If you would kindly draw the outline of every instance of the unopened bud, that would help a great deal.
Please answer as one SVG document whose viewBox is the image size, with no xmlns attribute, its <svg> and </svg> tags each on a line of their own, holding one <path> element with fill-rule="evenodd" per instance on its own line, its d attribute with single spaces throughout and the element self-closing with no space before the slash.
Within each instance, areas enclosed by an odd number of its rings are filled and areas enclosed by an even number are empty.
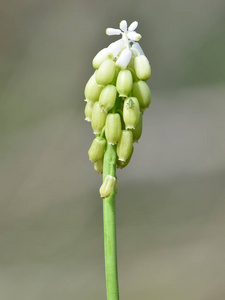
<svg viewBox="0 0 225 300">
<path fill-rule="evenodd" d="M 104 110 L 106 112 L 113 108 L 116 100 L 117 92 L 116 87 L 113 85 L 106 85 L 108 86 L 104 87 L 100 95 L 99 100 L 99 104 L 102 110 Z"/>
<path fill-rule="evenodd" d="M 98 85 L 95 79 L 95 72 L 90 78 L 87 83 L 85 88 L 84 95 L 85 93 L 85 98 L 89 101 L 95 102 L 98 101 L 99 97 L 100 94 L 103 88 L 102 86 Z"/>
<path fill-rule="evenodd" d="M 134 97 L 129 97 L 131 98 L 127 98 L 124 102 L 123 113 L 123 118 L 125 125 L 126 129 L 135 129 L 135 128 L 138 123 L 140 115 L 140 109 L 138 100 Z"/>
<path fill-rule="evenodd" d="M 131 130 L 122 130 L 122 132 L 119 142 L 118 140 L 117 149 L 118 160 L 124 161 L 124 162 L 131 156 L 133 149 L 133 134 Z"/>
<path fill-rule="evenodd" d="M 149 88 L 146 82 L 141 80 L 139 81 L 134 83 L 133 86 L 132 95 L 138 99 L 140 107 L 140 110 L 143 111 L 147 108 L 148 108 L 151 102 L 151 93 Z"/>
<path fill-rule="evenodd" d="M 131 72 L 128 70 L 121 70 L 118 75 L 116 85 L 117 90 L 119 94 L 119 96 L 124 97 L 128 97 L 132 89 L 133 85 L 133 78 Z"/>
<path fill-rule="evenodd" d="M 143 120 L 142 113 L 140 113 L 140 115 L 138 123 L 135 128 L 136 129 L 132 129 L 133 135 L 133 142 L 138 142 L 138 141 L 140 138 L 142 134 L 142 126 Z"/>
<path fill-rule="evenodd" d="M 94 163 L 94 169 L 97 173 L 102 174 L 103 172 L 103 159 L 101 159 L 95 162 Z"/>
<path fill-rule="evenodd" d="M 99 68 L 104 61 L 108 58 L 109 58 L 109 52 L 107 48 L 105 48 L 101 50 L 97 53 L 92 62 L 94 68 L 97 69 Z"/>
<path fill-rule="evenodd" d="M 92 114 L 94 103 L 95 102 L 88 101 L 85 107 L 85 120 L 89 122 L 91 122 Z"/>
<path fill-rule="evenodd" d="M 96 103 L 95 101 L 92 112 L 92 116 L 91 123 L 94 134 L 100 134 L 102 130 L 105 125 L 106 117 L 107 117 L 107 113 L 101 110 L 99 103 L 99 101 L 97 101 Z"/>
<path fill-rule="evenodd" d="M 108 197 L 113 193 L 116 181 L 116 178 L 110 175 L 107 175 L 104 180 L 100 188 L 99 193 L 100 191 L 100 195 L 102 198 L 106 198 Z"/>
<path fill-rule="evenodd" d="M 148 60 L 145 55 L 138 55 L 140 56 L 136 56 L 134 60 L 134 66 L 137 77 L 142 80 L 146 80 L 150 77 L 151 73 L 151 68 Z"/>
<path fill-rule="evenodd" d="M 113 114 L 111 113 L 107 115 L 106 121 L 105 132 L 105 136 L 109 144 L 115 144 L 119 141 L 121 134 L 121 119 L 119 114 L 117 113 Z"/>
<path fill-rule="evenodd" d="M 101 65 L 99 68 L 96 72 L 95 77 L 97 84 L 102 85 L 106 85 L 112 82 L 112 81 L 114 77 L 116 67 L 114 61 L 110 59 L 106 59 Z"/>
<path fill-rule="evenodd" d="M 131 159 L 133 153 L 134 147 L 132 147 L 132 151 L 129 157 L 126 161 L 117 160 L 117 167 L 121 169 L 125 168 L 129 163 Z"/>
<path fill-rule="evenodd" d="M 90 160 L 94 162 L 98 161 L 103 158 L 105 152 L 106 146 L 106 140 L 104 138 L 96 137 L 93 141 L 90 148 L 88 152 L 89 158 Z"/>
</svg>

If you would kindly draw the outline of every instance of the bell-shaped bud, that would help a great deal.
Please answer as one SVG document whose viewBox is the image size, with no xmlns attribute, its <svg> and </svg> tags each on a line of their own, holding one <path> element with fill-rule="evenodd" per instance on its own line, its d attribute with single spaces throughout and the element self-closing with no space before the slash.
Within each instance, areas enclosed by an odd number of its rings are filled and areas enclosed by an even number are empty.
<svg viewBox="0 0 225 300">
<path fill-rule="evenodd" d="M 99 103 L 99 101 L 98 101 L 96 102 L 95 102 L 93 107 L 92 114 L 91 123 L 94 134 L 100 134 L 102 130 L 105 125 L 106 117 L 107 117 L 107 113 L 101 110 Z"/>
<path fill-rule="evenodd" d="M 148 60 L 145 55 L 138 55 L 140 56 L 136 56 L 134 60 L 134 67 L 137 77 L 141 80 L 146 80 L 150 77 L 151 73 L 151 69 L 150 64 Z"/>
<path fill-rule="evenodd" d="M 99 100 L 99 104 L 102 110 L 104 110 L 106 112 L 113 108 L 116 100 L 117 92 L 116 87 L 113 85 L 106 85 L 108 86 L 104 87 L 100 95 Z"/>
<path fill-rule="evenodd" d="M 114 61 L 110 59 L 106 59 L 101 65 L 97 71 L 96 70 L 95 77 L 97 84 L 102 85 L 104 85 L 103 86 L 108 84 L 111 83 L 114 77 L 115 72 L 116 68 L 115 63 Z"/>
<path fill-rule="evenodd" d="M 105 132 L 105 136 L 109 144 L 117 144 L 118 140 L 119 141 L 121 134 L 121 119 L 119 114 L 118 113 L 112 114 L 114 113 L 111 113 L 107 115 L 106 121 Z"/>
<path fill-rule="evenodd" d="M 128 70 L 121 70 L 118 75 L 116 83 L 116 87 L 120 97 L 128 97 L 132 89 L 133 85 L 133 80 L 132 73 Z"/>
<path fill-rule="evenodd" d="M 140 107 L 140 110 L 143 111 L 147 108 L 148 108 L 151 102 L 151 93 L 149 88 L 146 82 L 141 80 L 137 82 L 134 82 L 133 86 L 132 95 L 138 99 Z"/>
<path fill-rule="evenodd" d="M 88 152 L 89 158 L 90 160 L 94 162 L 98 161 L 103 158 L 106 148 L 106 141 L 105 139 L 100 137 L 96 137 L 93 141 L 90 148 Z"/>
<path fill-rule="evenodd" d="M 143 120 L 142 113 L 140 113 L 140 115 L 138 123 L 135 128 L 136 129 L 132 129 L 133 135 L 133 142 L 138 142 L 138 141 L 140 138 L 142 134 L 142 126 Z"/>
<path fill-rule="evenodd" d="M 129 157 L 126 161 L 118 160 L 117 161 L 117 167 L 121 169 L 125 168 L 129 163 L 131 159 L 134 149 L 133 145 L 132 147 L 132 151 Z"/>
<path fill-rule="evenodd" d="M 102 174 L 103 172 L 103 158 L 95 162 L 94 163 L 94 169 L 97 173 Z"/>
<path fill-rule="evenodd" d="M 107 48 L 105 48 L 101 50 L 97 53 L 92 62 L 94 68 L 97 69 L 98 69 L 105 60 L 109 58 L 109 52 Z"/>
<path fill-rule="evenodd" d="M 114 192 L 114 188 L 116 183 L 116 178 L 110 175 L 107 175 L 103 181 L 103 182 L 100 188 L 99 193 L 100 191 L 100 195 L 102 198 L 106 198 L 108 197 Z"/>
<path fill-rule="evenodd" d="M 135 129 L 135 128 L 138 123 L 140 115 L 140 107 L 137 98 L 133 97 L 129 97 L 124 101 L 123 112 L 123 118 L 125 125 L 126 129 Z"/>
<path fill-rule="evenodd" d="M 91 122 L 92 114 L 94 103 L 95 102 L 87 101 L 87 103 L 85 107 L 85 120 L 89 122 Z"/>
<path fill-rule="evenodd" d="M 95 79 L 95 72 L 90 78 L 87 83 L 85 88 L 84 95 L 85 93 L 85 98 L 89 101 L 95 102 L 98 101 L 100 94 L 103 88 L 102 86 L 98 85 Z"/>
<path fill-rule="evenodd" d="M 133 134 L 131 130 L 122 130 L 122 132 L 119 142 L 118 140 L 117 148 L 117 152 L 118 160 L 124 161 L 124 162 L 131 156 L 133 149 Z"/>
</svg>

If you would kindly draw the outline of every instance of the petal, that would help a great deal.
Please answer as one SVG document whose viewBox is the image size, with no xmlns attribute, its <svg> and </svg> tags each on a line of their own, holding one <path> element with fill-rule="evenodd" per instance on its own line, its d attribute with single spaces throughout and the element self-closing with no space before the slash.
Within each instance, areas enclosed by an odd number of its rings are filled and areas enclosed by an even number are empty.
<svg viewBox="0 0 225 300">
<path fill-rule="evenodd" d="M 108 28 L 106 30 L 106 34 L 110 36 L 111 35 L 120 35 L 121 34 L 121 30 L 120 29 Z"/>
<path fill-rule="evenodd" d="M 131 48 L 131 50 L 135 49 L 134 50 L 133 52 L 135 56 L 140 55 L 145 55 L 139 43 L 137 42 L 133 43 L 133 44 Z"/>
<path fill-rule="evenodd" d="M 122 39 L 121 39 L 117 41 L 112 43 L 108 46 L 108 52 L 114 56 L 112 57 L 116 57 L 118 55 L 122 48 Z"/>
<path fill-rule="evenodd" d="M 133 31 L 137 28 L 138 24 L 138 23 L 139 22 L 135 21 L 133 22 L 132 22 L 128 29 L 128 31 Z"/>
<path fill-rule="evenodd" d="M 125 69 L 129 63 L 132 55 L 132 52 L 128 49 L 127 48 L 123 50 L 118 59 L 116 62 L 116 66 L 117 65 L 123 69 Z"/>
<path fill-rule="evenodd" d="M 121 21 L 119 26 L 122 31 L 127 31 L 127 24 L 126 20 L 123 20 Z"/>
<path fill-rule="evenodd" d="M 141 39 L 141 35 L 135 32 L 136 31 L 132 31 L 127 33 L 127 37 L 131 40 L 135 41 L 139 41 Z"/>
</svg>

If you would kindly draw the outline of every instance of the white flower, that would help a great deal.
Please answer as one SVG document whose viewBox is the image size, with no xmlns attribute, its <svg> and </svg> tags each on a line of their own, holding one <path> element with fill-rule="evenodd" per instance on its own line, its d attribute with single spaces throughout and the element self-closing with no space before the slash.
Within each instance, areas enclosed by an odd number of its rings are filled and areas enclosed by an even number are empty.
<svg viewBox="0 0 225 300">
<path fill-rule="evenodd" d="M 138 54 L 143 54 L 143 52 L 140 46 L 137 42 L 141 39 L 141 35 L 136 32 L 135 30 L 138 25 L 138 21 L 134 21 L 127 29 L 127 23 L 124 19 L 122 22 L 121 20 L 120 25 L 119 24 L 120 29 L 108 28 L 106 30 L 106 34 L 109 35 L 122 35 L 122 38 L 115 42 L 111 43 L 108 47 L 109 54 L 111 54 L 114 58 L 118 57 L 116 62 L 116 66 L 117 65 L 123 69 L 125 69 L 129 63 L 132 55 L 132 52 L 135 56 Z"/>
</svg>

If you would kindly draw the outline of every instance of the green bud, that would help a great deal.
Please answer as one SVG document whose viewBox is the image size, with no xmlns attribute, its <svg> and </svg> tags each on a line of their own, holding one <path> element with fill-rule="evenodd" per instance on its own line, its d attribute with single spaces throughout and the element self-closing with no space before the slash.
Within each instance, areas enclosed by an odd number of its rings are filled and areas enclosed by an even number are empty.
<svg viewBox="0 0 225 300">
<path fill-rule="evenodd" d="M 140 113 L 140 115 L 138 123 L 135 128 L 136 129 L 132 129 L 133 135 L 133 142 L 138 142 L 138 141 L 140 138 L 142 134 L 142 126 L 143 120 L 142 113 Z"/>
<path fill-rule="evenodd" d="M 116 87 L 113 85 L 106 85 L 108 86 L 104 87 L 100 95 L 99 100 L 99 104 L 102 110 L 104 110 L 106 112 L 113 108 L 116 100 L 117 92 Z"/>
<path fill-rule="evenodd" d="M 109 58 L 109 53 L 107 48 L 103 48 L 105 49 L 100 50 L 94 58 L 92 62 L 94 68 L 97 69 L 98 69 L 103 62 L 108 58 Z"/>
<path fill-rule="evenodd" d="M 106 198 L 108 197 L 113 193 L 116 181 L 116 178 L 110 175 L 107 175 L 104 180 L 100 188 L 99 193 L 100 191 L 100 195 L 102 198 Z"/>
<path fill-rule="evenodd" d="M 94 163 L 94 170 L 98 173 L 102 174 L 103 172 L 103 159 L 101 159 L 95 162 Z"/>
<path fill-rule="evenodd" d="M 131 159 L 134 149 L 133 145 L 132 147 L 132 151 L 129 157 L 126 161 L 117 160 L 117 167 L 121 169 L 125 168 L 129 163 Z"/>
<path fill-rule="evenodd" d="M 102 130 L 105 125 L 106 117 L 107 117 L 107 113 L 101 110 L 99 103 L 99 101 L 95 102 L 93 107 L 91 123 L 94 134 L 100 134 Z"/>
<path fill-rule="evenodd" d="M 115 144 L 119 141 L 121 134 L 121 119 L 119 114 L 117 113 L 113 114 L 111 113 L 107 115 L 106 121 L 105 132 L 105 136 L 109 144 Z"/>
<path fill-rule="evenodd" d="M 133 84 L 133 80 L 132 73 L 128 70 L 121 70 L 118 75 L 116 85 L 117 90 L 119 94 L 119 96 L 123 97 L 127 97 L 130 93 L 132 89 Z"/>
<path fill-rule="evenodd" d="M 117 151 L 118 159 L 122 161 L 126 161 L 131 155 L 133 150 L 133 134 L 131 130 L 122 130 L 122 133 L 119 141 L 118 142 L 117 147 Z"/>
<path fill-rule="evenodd" d="M 150 77 L 151 73 L 151 69 L 150 64 L 148 60 L 145 55 L 138 55 L 140 56 L 136 56 L 134 60 L 134 67 L 137 77 L 142 80 L 146 80 Z"/>
<path fill-rule="evenodd" d="M 106 146 L 106 140 L 104 138 L 96 137 L 93 141 L 90 148 L 88 152 L 89 158 L 90 160 L 94 162 L 98 161 L 103 158 L 105 152 Z"/>
<path fill-rule="evenodd" d="M 106 85 L 112 82 L 112 80 L 113 80 L 116 68 L 115 63 L 114 61 L 110 59 L 106 59 L 101 65 L 99 68 L 96 72 L 95 77 L 97 84 L 102 85 Z"/>
<path fill-rule="evenodd" d="M 129 97 L 131 98 L 127 98 L 124 102 L 123 111 L 123 118 L 125 125 L 126 129 L 135 129 L 135 128 L 138 123 L 140 115 L 140 108 L 138 100 L 134 97 Z"/>
<path fill-rule="evenodd" d="M 85 120 L 89 122 L 91 122 L 92 114 L 94 103 L 95 102 L 88 101 L 85 107 Z"/>
<path fill-rule="evenodd" d="M 103 88 L 102 86 L 98 85 L 95 79 L 95 72 L 90 78 L 87 83 L 85 88 L 84 95 L 85 93 L 85 98 L 89 101 L 95 102 L 98 101 L 99 97 L 100 94 Z"/>
<path fill-rule="evenodd" d="M 143 112 L 146 108 L 148 108 L 151 102 L 151 93 L 149 88 L 146 82 L 144 81 L 137 81 L 139 82 L 134 82 L 133 87 L 132 95 L 138 99 L 140 107 L 140 108 Z"/>
</svg>

